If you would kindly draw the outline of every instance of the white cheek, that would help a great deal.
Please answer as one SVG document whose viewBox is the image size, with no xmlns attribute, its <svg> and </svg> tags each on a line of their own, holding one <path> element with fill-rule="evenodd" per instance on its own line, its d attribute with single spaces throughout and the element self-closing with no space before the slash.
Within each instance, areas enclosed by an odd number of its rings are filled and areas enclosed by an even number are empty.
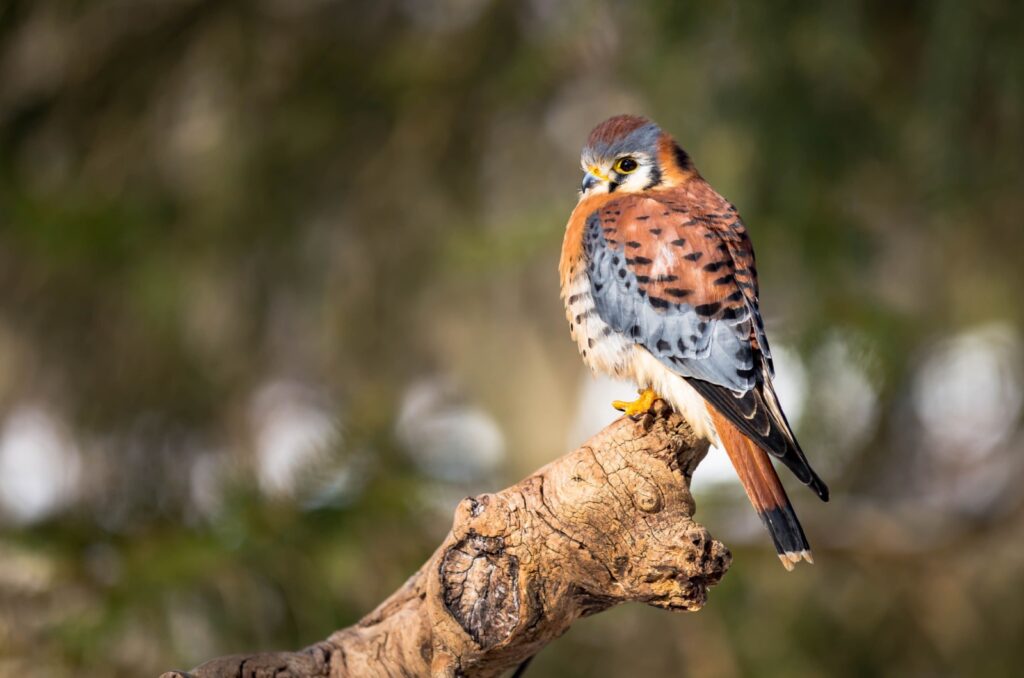
<svg viewBox="0 0 1024 678">
<path fill-rule="evenodd" d="M 620 184 L 620 189 L 629 192 L 638 192 L 644 190 L 651 183 L 652 173 L 652 167 L 643 165 L 632 174 L 627 177 L 627 179 Z"/>
</svg>

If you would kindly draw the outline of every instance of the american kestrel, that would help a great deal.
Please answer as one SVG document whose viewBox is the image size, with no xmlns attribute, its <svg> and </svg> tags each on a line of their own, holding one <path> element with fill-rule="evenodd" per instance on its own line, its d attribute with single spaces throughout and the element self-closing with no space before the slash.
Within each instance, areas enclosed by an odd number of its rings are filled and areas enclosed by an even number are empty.
<svg viewBox="0 0 1024 678">
<path fill-rule="evenodd" d="M 633 380 L 643 389 L 638 401 L 612 403 L 631 416 L 646 412 L 659 396 L 686 418 L 695 433 L 726 451 L 747 494 L 771 535 L 783 565 L 789 570 L 802 559 L 812 562 L 810 546 L 769 456 L 776 457 L 826 502 L 830 492 L 808 463 L 780 406 L 772 384 L 774 369 L 758 304 L 758 289 L 752 245 L 735 207 L 716 192 L 698 173 L 686 152 L 656 124 L 642 117 L 623 115 L 608 119 L 592 130 L 580 158 L 585 174 L 578 202 L 567 224 L 559 267 L 562 294 L 571 331 L 586 364 L 594 371 Z"/>
</svg>

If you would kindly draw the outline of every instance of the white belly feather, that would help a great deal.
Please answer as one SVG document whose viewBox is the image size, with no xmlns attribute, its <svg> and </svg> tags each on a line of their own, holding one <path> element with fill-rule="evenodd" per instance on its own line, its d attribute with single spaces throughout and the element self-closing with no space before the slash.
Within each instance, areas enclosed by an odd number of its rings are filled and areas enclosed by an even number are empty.
<svg viewBox="0 0 1024 678">
<path fill-rule="evenodd" d="M 717 445 L 719 440 L 704 400 L 683 378 L 673 372 L 644 348 L 611 328 L 598 315 L 592 298 L 590 282 L 585 273 L 575 277 L 565 291 L 565 307 L 572 337 L 576 342 L 585 362 L 593 371 L 634 380 L 639 386 L 652 388 L 686 419 L 695 434 Z"/>
</svg>

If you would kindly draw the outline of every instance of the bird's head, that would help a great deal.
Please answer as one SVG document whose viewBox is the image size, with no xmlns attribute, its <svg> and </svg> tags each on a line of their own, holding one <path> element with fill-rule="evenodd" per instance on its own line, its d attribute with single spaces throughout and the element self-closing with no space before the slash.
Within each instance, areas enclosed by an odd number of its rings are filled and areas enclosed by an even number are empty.
<svg viewBox="0 0 1024 678">
<path fill-rule="evenodd" d="M 620 115 L 608 119 L 596 126 L 590 134 L 581 154 L 581 164 L 584 174 L 581 190 L 581 198 L 596 194 L 617 192 L 630 193 L 680 184 L 693 174 L 693 168 L 688 156 L 676 142 L 656 124 L 644 117 L 629 115 Z"/>
</svg>

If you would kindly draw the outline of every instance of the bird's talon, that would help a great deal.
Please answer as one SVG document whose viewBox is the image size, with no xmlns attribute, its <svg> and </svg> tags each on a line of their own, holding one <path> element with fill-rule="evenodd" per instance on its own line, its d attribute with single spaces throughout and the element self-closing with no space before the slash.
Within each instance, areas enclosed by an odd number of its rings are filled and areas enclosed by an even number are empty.
<svg viewBox="0 0 1024 678">
<path fill-rule="evenodd" d="M 634 417 L 649 412 L 658 396 L 654 389 L 647 388 L 639 391 L 640 397 L 634 401 L 613 401 L 612 404 L 614 408 L 624 412 L 626 416 Z"/>
</svg>

